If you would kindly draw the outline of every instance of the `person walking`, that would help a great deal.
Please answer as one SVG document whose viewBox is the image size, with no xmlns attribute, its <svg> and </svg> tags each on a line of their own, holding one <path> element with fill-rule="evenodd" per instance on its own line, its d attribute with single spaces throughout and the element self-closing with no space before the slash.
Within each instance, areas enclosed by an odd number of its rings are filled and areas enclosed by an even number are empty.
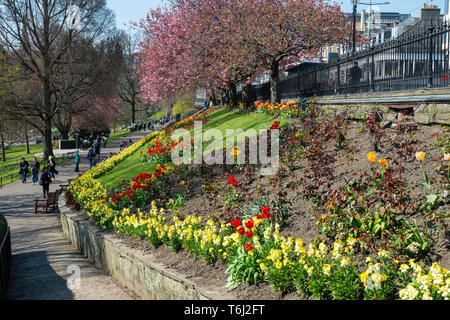
<svg viewBox="0 0 450 320">
<path fill-rule="evenodd" d="M 79 154 L 78 150 L 77 152 L 76 150 L 75 157 L 75 171 L 76 173 L 80 172 L 79 167 L 79 165 L 81 161 Z"/>
<path fill-rule="evenodd" d="M 360 83 L 362 75 L 362 71 L 360 67 L 359 66 L 357 61 L 354 61 L 354 63 L 353 67 L 349 69 L 349 78 L 351 86 L 351 91 L 352 93 L 356 93 L 359 91 L 360 87 Z"/>
<path fill-rule="evenodd" d="M 33 186 L 39 183 L 39 179 L 40 163 L 37 159 L 38 158 L 33 158 L 33 161 L 31 165 L 32 171 L 32 184 Z"/>
<path fill-rule="evenodd" d="M 87 158 L 89 161 L 90 168 L 91 170 L 94 165 L 95 155 L 95 153 L 94 148 L 90 148 L 88 153 Z"/>
<path fill-rule="evenodd" d="M 101 148 L 100 141 L 99 143 L 98 141 L 94 143 L 95 154 L 96 156 L 96 161 L 100 162 L 100 152 Z"/>
<path fill-rule="evenodd" d="M 48 196 L 49 190 L 49 186 L 52 181 L 51 176 L 51 175 L 49 172 L 47 167 L 44 167 L 41 174 L 40 179 L 40 184 L 42 185 L 43 189 L 43 193 L 44 199 Z"/>
<path fill-rule="evenodd" d="M 56 178 L 56 174 L 58 174 L 58 171 L 56 169 L 56 162 L 54 157 L 52 156 L 50 156 L 48 162 L 48 171 L 53 180 L 57 179 Z"/>
<path fill-rule="evenodd" d="M 20 164 L 20 169 L 19 174 L 21 174 L 22 178 L 22 183 L 25 184 L 27 180 L 27 176 L 29 172 L 29 163 L 24 159 L 26 158 L 22 158 Z"/>
</svg>

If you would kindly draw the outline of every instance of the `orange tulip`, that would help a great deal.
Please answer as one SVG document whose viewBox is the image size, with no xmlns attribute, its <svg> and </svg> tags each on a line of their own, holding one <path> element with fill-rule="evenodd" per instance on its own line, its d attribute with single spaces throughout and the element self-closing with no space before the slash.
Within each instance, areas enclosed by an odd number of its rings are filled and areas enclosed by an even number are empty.
<svg viewBox="0 0 450 320">
<path fill-rule="evenodd" d="M 242 152 L 239 150 L 233 150 L 230 154 L 235 157 L 239 156 Z"/>
<path fill-rule="evenodd" d="M 376 155 L 376 154 L 377 153 L 374 152 L 370 153 L 367 155 L 368 159 L 371 163 L 375 163 L 377 158 Z"/>
<path fill-rule="evenodd" d="M 379 160 L 380 165 L 381 165 L 385 168 L 387 168 L 389 164 L 388 163 L 386 160 L 387 159 L 383 159 Z"/>
</svg>

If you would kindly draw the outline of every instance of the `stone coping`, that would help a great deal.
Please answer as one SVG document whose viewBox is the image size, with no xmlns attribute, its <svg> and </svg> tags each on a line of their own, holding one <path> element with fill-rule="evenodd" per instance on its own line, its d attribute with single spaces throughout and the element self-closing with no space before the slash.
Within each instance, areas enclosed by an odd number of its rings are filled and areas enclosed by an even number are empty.
<svg viewBox="0 0 450 320">
<path fill-rule="evenodd" d="M 332 98 L 327 97 L 319 98 L 316 101 L 317 103 L 322 104 L 359 104 L 363 103 L 384 104 L 405 104 L 438 103 L 440 102 L 447 103 L 450 101 L 450 95 L 437 95 L 428 95 L 406 96 L 395 96 L 373 97 L 348 97 L 336 96 Z"/>
<path fill-rule="evenodd" d="M 433 88 L 429 89 L 425 88 L 424 89 L 412 90 L 399 91 L 385 92 L 375 92 L 358 94 L 340 95 L 335 95 L 320 97 L 314 97 L 312 98 L 321 101 L 343 99 L 349 100 L 356 99 L 362 99 L 366 100 L 370 98 L 395 98 L 399 99 L 401 98 L 405 99 L 408 97 L 414 97 L 418 98 L 421 96 L 450 96 L 450 88 Z"/>
<path fill-rule="evenodd" d="M 186 277 L 175 270 L 166 266 L 150 253 L 146 253 L 128 246 L 112 232 L 106 232 L 93 225 L 84 211 L 77 212 L 67 207 L 64 200 L 60 200 L 59 204 L 62 227 L 65 235 L 81 254 L 85 255 L 90 261 L 112 276 L 124 286 L 131 290 L 143 299 L 154 300 L 239 300 L 223 287 L 217 287 L 203 286 Z"/>
</svg>

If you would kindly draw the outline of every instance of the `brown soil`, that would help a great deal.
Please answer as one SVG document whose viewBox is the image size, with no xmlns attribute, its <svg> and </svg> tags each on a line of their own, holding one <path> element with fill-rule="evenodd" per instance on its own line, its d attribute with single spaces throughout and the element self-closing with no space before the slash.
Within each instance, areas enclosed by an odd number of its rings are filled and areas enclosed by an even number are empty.
<svg viewBox="0 0 450 320">
<path fill-rule="evenodd" d="M 282 226 L 281 235 L 302 238 L 305 244 L 320 234 L 313 218 L 314 210 L 308 201 L 304 199 L 301 192 L 302 188 L 298 186 L 298 178 L 303 176 L 308 162 L 304 159 L 290 160 L 282 165 L 284 169 L 282 182 L 274 187 L 271 178 L 259 176 L 253 168 L 236 172 L 224 166 L 205 167 L 199 166 L 186 167 L 168 178 L 173 187 L 170 195 L 175 195 L 183 191 L 187 197 L 181 210 L 169 211 L 169 216 L 197 215 L 206 218 L 224 219 L 229 221 L 237 216 L 224 207 L 224 191 L 229 187 L 226 182 L 229 175 L 233 174 L 238 182 L 247 203 L 261 198 L 264 192 L 270 193 L 286 191 L 288 200 L 292 203 L 290 207 L 292 214 Z M 145 241 L 127 237 L 123 240 L 130 246 L 151 252 L 167 265 L 201 284 L 207 283 L 224 286 L 228 275 L 225 274 L 226 266 L 220 262 L 210 265 L 184 251 L 175 254 L 163 246 L 155 250 Z M 373 151 L 369 133 L 363 129 L 363 124 L 355 122 L 350 125 L 345 137 L 348 144 L 338 154 L 337 161 L 333 164 L 335 179 L 332 183 L 334 187 L 344 184 L 355 173 L 370 170 L 370 164 L 367 159 L 367 154 Z M 415 149 L 426 153 L 427 157 L 423 164 L 431 179 L 440 177 L 435 171 L 443 151 L 436 145 L 434 134 L 449 135 L 441 126 L 419 126 L 415 132 Z M 295 292 L 284 295 L 274 293 L 267 283 L 249 287 L 242 285 L 233 292 L 239 299 L 271 300 L 276 299 L 301 299 Z M 424 180 L 419 162 L 413 157 L 404 163 L 406 170 L 405 177 L 413 202 L 422 203 L 426 192 L 420 189 L 420 185 Z M 435 261 L 445 268 L 450 269 L 450 240 L 443 233 L 433 235 L 435 242 L 426 261 Z M 384 138 L 380 152 L 376 152 L 379 158 L 396 159 L 395 148 Z M 394 129 L 385 129 L 386 137 L 394 136 Z M 440 208 L 449 213 L 449 203 Z M 211 187 L 206 195 L 203 188 L 204 185 Z M 418 214 L 414 216 L 421 223 L 422 215 Z M 186 185 L 177 185 L 182 181 L 186 181 Z"/>
</svg>

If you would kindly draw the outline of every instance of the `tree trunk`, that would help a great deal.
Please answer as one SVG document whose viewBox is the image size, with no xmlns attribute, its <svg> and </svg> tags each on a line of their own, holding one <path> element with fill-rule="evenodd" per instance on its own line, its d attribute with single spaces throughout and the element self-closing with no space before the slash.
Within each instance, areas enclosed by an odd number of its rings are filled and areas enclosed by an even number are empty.
<svg viewBox="0 0 450 320">
<path fill-rule="evenodd" d="M 243 98 L 243 102 L 246 110 L 250 110 L 251 108 L 251 106 L 254 102 L 253 88 L 251 84 L 246 84 L 248 85 L 243 86 L 243 92 L 242 90 Z"/>
<path fill-rule="evenodd" d="M 65 112 L 64 113 L 60 113 L 56 115 L 54 123 L 55 127 L 57 128 L 61 135 L 61 139 L 64 140 L 69 140 L 70 128 L 71 130 L 72 124 L 72 116 Z"/>
<path fill-rule="evenodd" d="M 229 89 L 225 91 L 225 104 L 231 104 L 230 94 L 230 90 Z"/>
<path fill-rule="evenodd" d="M 231 107 L 234 108 L 238 107 L 238 102 L 237 89 L 235 84 L 234 83 L 230 83 L 232 84 L 229 84 L 230 94 L 230 99 Z"/>
<path fill-rule="evenodd" d="M 50 18 L 49 9 L 50 5 L 48 0 L 42 2 L 43 10 L 43 37 L 44 47 L 42 53 L 43 66 L 42 67 L 43 72 L 42 73 L 43 107 L 43 120 L 44 124 L 43 133 L 43 157 L 46 161 L 50 156 L 54 156 L 52 142 L 52 121 L 53 117 L 51 95 L 51 64 L 50 41 Z"/>
<path fill-rule="evenodd" d="M 6 153 L 4 137 L 3 133 L 0 129 L 0 136 L 2 152 L 2 161 L 5 162 L 6 162 Z"/>
<path fill-rule="evenodd" d="M 43 146 L 44 160 L 47 160 L 50 156 L 54 156 L 53 152 L 52 137 L 52 123 L 51 119 L 45 119 L 44 124 L 43 137 L 42 142 L 43 140 Z"/>
<path fill-rule="evenodd" d="M 133 102 L 131 102 L 131 120 L 132 124 L 135 124 L 136 116 L 136 104 L 133 100 Z"/>
<path fill-rule="evenodd" d="M 270 82 L 270 86 L 271 100 L 272 104 L 276 104 L 281 102 L 281 96 L 279 88 L 280 73 L 279 68 L 279 62 L 273 60 L 271 66 L 270 70 L 271 74 Z"/>
<path fill-rule="evenodd" d="M 26 153 L 29 154 L 30 154 L 29 138 L 28 134 L 28 130 L 29 129 L 25 128 L 25 135 L 26 149 Z"/>
<path fill-rule="evenodd" d="M 212 93 L 209 98 L 210 98 L 211 101 L 214 106 L 217 106 L 218 104 L 217 96 L 216 96 L 215 92 L 212 92 Z"/>
</svg>

